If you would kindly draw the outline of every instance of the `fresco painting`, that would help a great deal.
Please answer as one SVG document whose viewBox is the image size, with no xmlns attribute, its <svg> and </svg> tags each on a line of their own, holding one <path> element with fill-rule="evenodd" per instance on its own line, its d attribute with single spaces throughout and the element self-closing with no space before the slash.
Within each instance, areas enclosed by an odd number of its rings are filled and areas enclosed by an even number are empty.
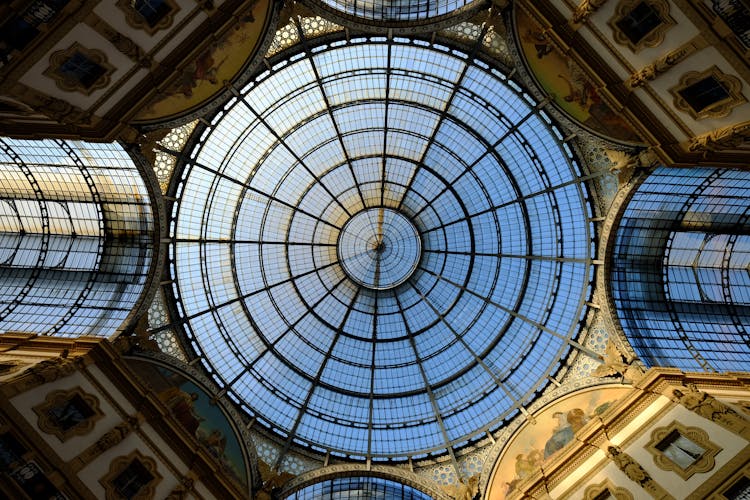
<svg viewBox="0 0 750 500">
<path fill-rule="evenodd" d="M 553 96 L 555 104 L 572 118 L 599 135 L 621 142 L 634 143 L 640 142 L 639 137 L 624 119 L 604 102 L 593 83 L 588 79 L 580 66 L 573 60 L 556 49 L 546 36 L 542 26 L 537 23 L 522 9 L 516 9 L 516 23 L 522 52 L 528 66 L 539 83 L 547 93 Z"/>
<path fill-rule="evenodd" d="M 226 470 L 244 485 L 248 485 L 247 469 L 241 443 L 236 434 L 234 428 L 218 405 L 212 402 L 209 394 L 182 374 L 159 365 L 140 360 L 132 363 L 141 379 L 150 385 L 161 401 L 170 409 L 173 416 L 185 429 L 189 431 L 222 466 Z"/>
<path fill-rule="evenodd" d="M 628 387 L 619 386 L 584 390 L 562 398 L 533 416 L 536 423 L 526 422 L 504 449 L 495 467 L 488 490 L 488 499 L 493 500 L 503 500 L 515 490 L 517 485 L 527 478 L 535 474 L 546 461 L 552 458 L 569 443 L 573 441 L 575 433 L 589 421 L 602 413 L 614 402 L 630 391 Z"/>
<path fill-rule="evenodd" d="M 138 122 L 163 119 L 178 116 L 198 107 L 218 93 L 225 89 L 224 82 L 234 80 L 248 62 L 249 56 L 253 55 L 262 41 L 263 29 L 266 25 L 266 19 L 270 14 L 273 5 L 267 0 L 259 0 L 254 5 L 252 12 L 241 19 L 233 29 L 214 42 L 184 68 L 177 79 L 161 92 L 137 117 Z"/>
</svg>

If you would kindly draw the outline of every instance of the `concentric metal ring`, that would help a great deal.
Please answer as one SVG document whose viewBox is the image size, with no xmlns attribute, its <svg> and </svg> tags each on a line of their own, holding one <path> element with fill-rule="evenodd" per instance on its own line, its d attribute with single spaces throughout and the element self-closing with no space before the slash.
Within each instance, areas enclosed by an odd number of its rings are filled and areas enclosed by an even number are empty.
<svg viewBox="0 0 750 500">
<path fill-rule="evenodd" d="M 207 125 L 196 128 L 196 149 L 186 154 L 173 233 L 174 288 L 186 333 L 210 374 L 248 413 L 289 442 L 356 459 L 404 459 L 461 447 L 516 415 L 540 394 L 576 342 L 590 292 L 593 246 L 587 196 L 574 155 L 560 139 L 564 136 L 529 95 L 500 71 L 458 49 L 395 37 L 380 39 L 353 38 L 313 47 L 264 71 Z M 381 209 L 384 229 L 378 229 Z"/>
<path fill-rule="evenodd" d="M 416 228 L 406 217 L 394 210 L 382 207 L 377 207 L 360 212 L 347 221 L 339 235 L 337 245 L 338 259 L 347 275 L 353 280 L 363 286 L 375 290 L 385 290 L 394 288 L 405 282 L 415 272 L 421 256 L 421 241 Z"/>
</svg>

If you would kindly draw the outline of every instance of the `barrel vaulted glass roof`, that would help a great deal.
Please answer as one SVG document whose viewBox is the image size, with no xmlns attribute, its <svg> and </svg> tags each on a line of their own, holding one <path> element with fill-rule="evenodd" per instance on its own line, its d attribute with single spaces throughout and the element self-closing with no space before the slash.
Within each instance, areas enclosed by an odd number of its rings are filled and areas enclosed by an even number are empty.
<svg viewBox="0 0 750 500">
<path fill-rule="evenodd" d="M 315 0 L 335 11 L 361 21 L 396 22 L 422 22 L 440 18 L 472 5 L 478 5 L 482 2 L 475 0 L 399 0 L 395 1 L 387 0 Z"/>
<path fill-rule="evenodd" d="M 189 340 L 209 372 L 246 411 L 292 445 L 355 458 L 398 459 L 442 453 L 463 445 L 513 417 L 544 388 L 576 343 L 590 291 L 594 245 L 587 196 L 577 161 L 558 130 L 534 99 L 503 72 L 458 50 L 414 39 L 355 38 L 316 46 L 277 59 L 195 133 L 195 145 L 185 157 L 172 226 L 173 289 Z"/>
<path fill-rule="evenodd" d="M 0 138 L 0 300 L 0 331 L 15 331 L 73 337 L 84 335 L 111 336 L 125 327 L 144 291 L 153 258 L 154 220 L 149 193 L 132 158 L 121 145 L 58 140 L 28 140 Z"/>
</svg>

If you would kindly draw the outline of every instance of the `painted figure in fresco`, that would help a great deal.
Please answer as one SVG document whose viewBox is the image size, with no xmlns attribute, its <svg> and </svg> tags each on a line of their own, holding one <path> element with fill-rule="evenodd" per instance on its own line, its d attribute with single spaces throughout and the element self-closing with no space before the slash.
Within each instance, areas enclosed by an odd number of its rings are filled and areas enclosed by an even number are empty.
<svg viewBox="0 0 750 500">
<path fill-rule="evenodd" d="M 192 393 L 189 394 L 177 387 L 172 387 L 159 393 L 159 398 L 171 411 L 176 420 L 192 434 L 194 435 L 202 419 L 195 412 L 193 407 L 194 403 L 198 398 L 198 393 Z"/>
<path fill-rule="evenodd" d="M 574 434 L 579 430 L 588 422 L 589 418 L 584 412 L 581 408 L 574 408 L 568 412 L 566 416 L 569 423 Z"/>
<path fill-rule="evenodd" d="M 212 429 L 209 433 L 202 429 L 198 429 L 196 436 L 200 442 L 204 444 L 215 457 L 223 457 L 224 455 L 226 444 L 226 439 L 220 430 Z"/>
<path fill-rule="evenodd" d="M 575 434 L 589 421 L 592 416 L 599 415 L 610 406 L 611 402 L 606 402 L 599 405 L 589 415 L 582 408 L 576 407 L 565 412 L 561 411 L 553 412 L 553 417 L 558 421 L 552 432 L 552 436 L 545 443 L 544 452 L 533 448 L 528 454 L 520 453 L 515 458 L 515 476 L 513 481 L 504 483 L 507 487 L 506 495 L 512 493 L 522 481 L 538 472 L 541 468 L 544 461 L 573 440 Z"/>
<path fill-rule="evenodd" d="M 540 59 L 549 54 L 554 50 L 551 43 L 548 40 L 544 31 L 534 31 L 528 28 L 524 36 L 522 34 L 522 41 L 530 43 L 535 47 L 537 59 Z"/>
<path fill-rule="evenodd" d="M 223 64 L 226 59 L 216 63 L 213 57 L 215 51 L 221 46 L 216 42 L 202 52 L 195 61 L 184 70 L 179 81 L 179 87 L 178 91 L 186 97 L 191 97 L 194 89 L 202 81 L 207 81 L 214 85 L 218 83 L 218 78 L 217 76 L 219 67 Z"/>
<path fill-rule="evenodd" d="M 520 453 L 516 458 L 516 465 L 515 469 L 517 478 L 524 479 L 534 474 L 541 467 L 543 460 L 542 452 L 538 450 L 533 450 L 526 455 Z"/>
<path fill-rule="evenodd" d="M 544 458 L 546 459 L 557 451 L 562 448 L 573 439 L 574 432 L 564 413 L 558 411 L 553 414 L 553 418 L 557 418 L 558 422 L 556 427 L 553 432 L 553 435 L 549 438 L 545 444 L 544 453 Z"/>
<path fill-rule="evenodd" d="M 516 475 L 514 479 L 510 483 L 506 483 L 508 489 L 507 489 L 506 494 L 510 494 L 516 487 L 518 483 L 531 476 L 541 468 L 544 458 L 542 452 L 538 450 L 532 450 L 527 454 L 518 454 L 516 457 L 515 469 Z"/>
</svg>

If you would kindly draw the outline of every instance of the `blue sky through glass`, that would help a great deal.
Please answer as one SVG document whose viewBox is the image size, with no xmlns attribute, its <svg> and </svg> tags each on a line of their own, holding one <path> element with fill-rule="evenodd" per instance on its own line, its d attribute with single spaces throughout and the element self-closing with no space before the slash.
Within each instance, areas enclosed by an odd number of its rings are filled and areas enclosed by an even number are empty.
<svg viewBox="0 0 750 500">
<path fill-rule="evenodd" d="M 578 181 L 577 161 L 559 143 L 546 115 L 533 105 L 533 99 L 509 86 L 504 75 L 454 49 L 399 38 L 391 42 L 355 39 L 314 48 L 259 75 L 199 133 L 201 137 L 186 164 L 173 231 L 175 293 L 186 319 L 187 331 L 208 369 L 259 420 L 294 442 L 359 458 L 405 458 L 460 445 L 518 413 L 557 371 L 579 329 L 590 291 L 592 235 L 585 189 Z M 358 214 L 383 208 L 405 219 L 419 233 L 419 264 L 403 283 L 386 289 L 363 286 L 343 270 L 336 247 L 343 227 Z"/>
</svg>

